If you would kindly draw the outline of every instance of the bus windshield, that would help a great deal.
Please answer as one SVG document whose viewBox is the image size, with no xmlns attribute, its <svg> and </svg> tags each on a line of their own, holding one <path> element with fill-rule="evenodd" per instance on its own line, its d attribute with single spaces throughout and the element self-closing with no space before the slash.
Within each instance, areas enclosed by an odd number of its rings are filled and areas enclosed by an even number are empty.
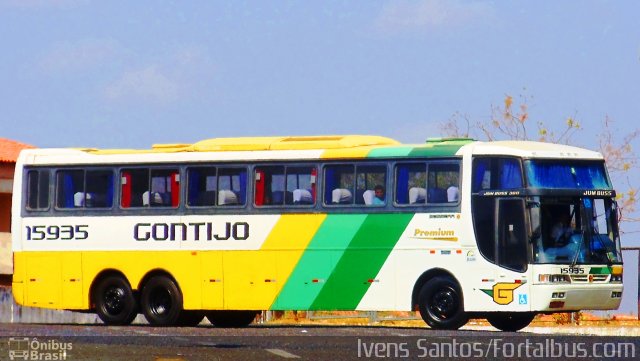
<svg viewBox="0 0 640 361">
<path fill-rule="evenodd" d="M 534 205 L 531 209 L 532 239 L 534 263 L 591 264 L 613 264 L 622 262 L 616 212 L 616 203 L 608 198 L 572 197 L 568 198 L 548 197 L 535 197 Z"/>
<path fill-rule="evenodd" d="M 562 160 L 529 160 L 525 162 L 525 170 L 527 177 L 528 186 L 536 188 L 567 188 L 590 189 L 611 189 L 611 185 L 608 179 L 603 161 L 573 161 L 569 162 Z"/>
</svg>

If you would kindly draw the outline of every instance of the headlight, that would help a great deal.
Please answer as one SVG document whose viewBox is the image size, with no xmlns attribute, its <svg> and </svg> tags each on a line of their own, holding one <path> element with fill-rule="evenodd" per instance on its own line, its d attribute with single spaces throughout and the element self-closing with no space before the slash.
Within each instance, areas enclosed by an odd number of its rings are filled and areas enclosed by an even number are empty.
<svg viewBox="0 0 640 361">
<path fill-rule="evenodd" d="M 539 282 L 544 283 L 570 283 L 570 279 L 569 275 L 549 274 L 540 274 L 539 277 Z"/>
<path fill-rule="evenodd" d="M 610 282 L 613 283 L 622 283 L 623 279 L 623 275 L 614 275 L 612 274 L 610 278 Z"/>
</svg>

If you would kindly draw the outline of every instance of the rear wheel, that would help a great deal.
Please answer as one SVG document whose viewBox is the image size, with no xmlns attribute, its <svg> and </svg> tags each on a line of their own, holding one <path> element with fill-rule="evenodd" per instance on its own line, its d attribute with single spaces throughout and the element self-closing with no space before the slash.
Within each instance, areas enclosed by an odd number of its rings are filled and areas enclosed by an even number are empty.
<svg viewBox="0 0 640 361">
<path fill-rule="evenodd" d="M 112 275 L 100 279 L 95 286 L 92 293 L 92 301 L 95 306 L 95 310 L 100 319 L 107 325 L 127 325 L 131 323 L 137 315 L 137 303 L 132 290 L 127 280 L 120 276 L 116 275 Z"/>
<path fill-rule="evenodd" d="M 493 326 L 498 329 L 502 331 L 515 332 L 520 330 L 528 326 L 534 318 L 536 314 L 531 312 L 516 312 L 512 313 L 499 313 L 489 314 L 487 317 L 487 321 Z"/>
<path fill-rule="evenodd" d="M 253 322 L 257 315 L 259 311 L 249 311 L 227 310 L 221 310 L 219 311 L 211 311 L 207 313 L 207 318 L 214 326 L 219 327 L 245 327 L 249 325 Z"/>
<path fill-rule="evenodd" d="M 464 325 L 468 320 L 468 316 L 464 311 L 462 293 L 459 286 L 454 280 L 449 277 L 434 277 L 424 284 L 420 290 L 418 298 L 420 314 L 424 321 L 431 327 L 435 329 L 443 329 L 452 330 L 457 329 Z"/>
<path fill-rule="evenodd" d="M 150 324 L 158 326 L 168 326 L 178 324 L 181 315 L 183 311 L 183 298 L 179 289 L 175 283 L 171 278 L 164 276 L 156 276 L 147 281 L 143 288 L 141 295 L 141 305 L 142 311 L 145 317 Z"/>
</svg>

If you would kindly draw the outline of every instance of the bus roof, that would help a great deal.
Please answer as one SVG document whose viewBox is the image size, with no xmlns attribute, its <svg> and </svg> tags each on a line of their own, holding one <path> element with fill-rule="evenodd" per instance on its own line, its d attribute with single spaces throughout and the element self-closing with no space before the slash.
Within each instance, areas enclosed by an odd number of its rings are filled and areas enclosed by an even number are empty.
<svg viewBox="0 0 640 361">
<path fill-rule="evenodd" d="M 320 155 L 309 158 L 366 158 L 389 157 L 423 157 L 453 156 L 463 146 L 474 140 L 466 138 L 431 138 L 422 144 L 402 144 L 396 140 L 387 137 L 366 135 L 331 135 L 327 136 L 255 137 L 221 138 L 206 139 L 192 144 L 154 144 L 151 149 L 142 150 L 114 149 L 82 149 L 88 154 L 97 155 L 179 153 L 208 153 L 253 152 L 247 158 L 253 158 L 262 152 L 293 151 L 304 153 L 308 151 Z M 225 154 L 219 156 L 225 159 Z M 276 154 L 271 155 L 278 158 Z"/>
<path fill-rule="evenodd" d="M 602 154 L 598 152 L 582 148 L 562 144 L 528 141 L 523 141 L 505 140 L 507 141 L 476 142 L 472 145 L 473 149 L 472 151 L 474 155 L 511 155 L 526 158 L 572 159 L 580 159 L 603 160 Z"/>
<path fill-rule="evenodd" d="M 601 154 L 590 150 L 558 144 L 523 141 L 504 141 L 482 142 L 467 138 L 431 138 L 421 144 L 402 144 L 395 140 L 387 137 L 363 135 L 335 135 L 329 136 L 250 137 L 206 139 L 192 144 L 157 144 L 148 149 L 137 150 L 131 149 L 36 149 L 22 151 L 23 163 L 34 164 L 65 164 L 116 163 L 161 162 L 267 160 L 355 159 L 394 158 L 430 158 L 459 156 L 463 154 L 486 155 L 508 155 L 526 158 L 560 158 L 603 159 Z"/>
</svg>

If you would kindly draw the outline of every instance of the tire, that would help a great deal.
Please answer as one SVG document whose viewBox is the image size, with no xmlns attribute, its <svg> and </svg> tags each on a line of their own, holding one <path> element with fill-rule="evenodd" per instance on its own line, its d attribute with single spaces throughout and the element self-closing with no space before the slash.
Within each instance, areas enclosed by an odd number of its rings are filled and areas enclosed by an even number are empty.
<svg viewBox="0 0 640 361">
<path fill-rule="evenodd" d="M 189 311 L 183 310 L 178 319 L 177 324 L 178 326 L 193 327 L 198 325 L 203 320 L 205 316 L 204 312 L 200 311 L 188 310 Z"/>
<path fill-rule="evenodd" d="M 206 316 L 210 323 L 217 327 L 245 327 L 249 325 L 253 322 L 257 315 L 259 311 L 248 311 L 226 310 L 221 310 L 219 311 L 212 311 L 208 312 Z"/>
<path fill-rule="evenodd" d="M 92 302 L 95 306 L 95 312 L 104 323 L 108 325 L 127 325 L 131 323 L 137 315 L 138 311 L 137 303 L 132 290 L 127 280 L 120 276 L 116 275 L 112 275 L 100 279 L 96 284 L 92 292 Z"/>
<path fill-rule="evenodd" d="M 462 293 L 459 286 L 455 281 L 448 277 L 434 277 L 424 284 L 420 290 L 418 298 L 420 314 L 424 321 L 432 328 L 437 329 L 454 330 L 459 328 L 468 322 L 468 316 L 464 311 L 464 307 Z"/>
<path fill-rule="evenodd" d="M 174 281 L 170 278 L 165 276 L 155 276 L 146 282 L 142 290 L 141 297 L 141 306 L 142 312 L 149 323 L 156 326 L 168 326 L 177 325 L 183 310 L 183 298 L 181 292 Z"/>
<path fill-rule="evenodd" d="M 528 326 L 536 315 L 536 313 L 530 312 L 515 312 L 511 313 L 494 313 L 487 315 L 487 321 L 494 327 L 502 331 L 515 332 L 520 330 Z"/>
</svg>

